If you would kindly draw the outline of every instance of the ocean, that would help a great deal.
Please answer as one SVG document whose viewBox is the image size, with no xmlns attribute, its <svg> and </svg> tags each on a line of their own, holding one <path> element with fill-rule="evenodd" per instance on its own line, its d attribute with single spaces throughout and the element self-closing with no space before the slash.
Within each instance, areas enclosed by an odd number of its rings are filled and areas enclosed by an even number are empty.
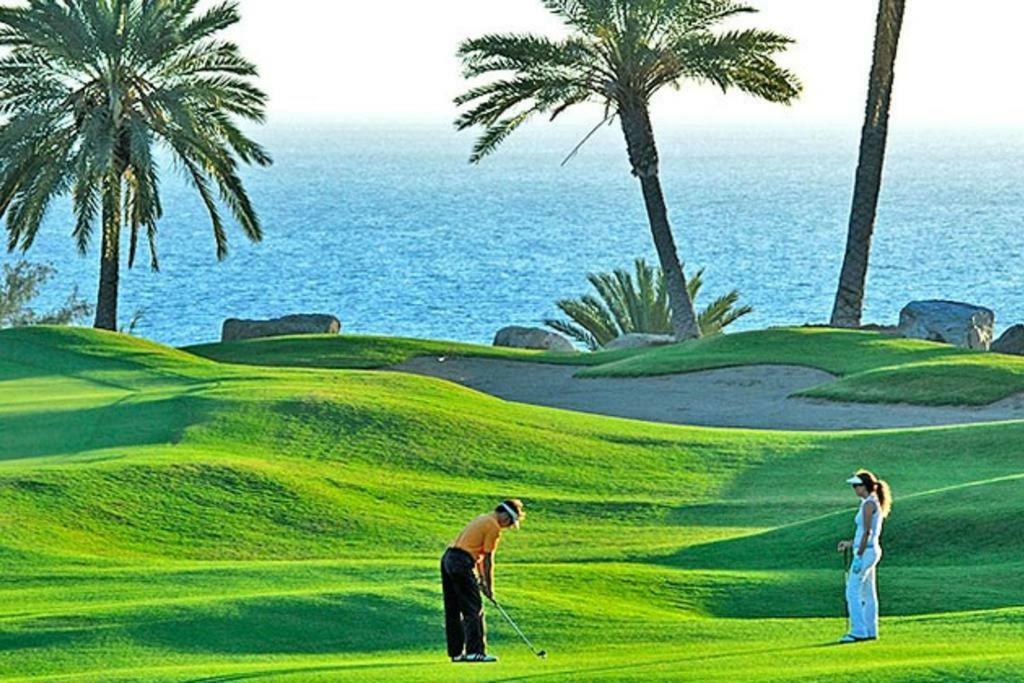
<svg viewBox="0 0 1024 683">
<path fill-rule="evenodd" d="M 555 300 L 587 293 L 586 272 L 630 266 L 639 255 L 656 262 L 637 181 L 630 174 L 619 129 L 605 128 L 567 166 L 560 163 L 587 129 L 576 126 L 531 126 L 478 167 L 466 163 L 472 138 L 445 125 L 277 123 L 254 132 L 276 159 L 272 168 L 245 170 L 244 178 L 264 223 L 265 241 L 252 245 L 234 228 L 229 259 L 217 263 L 211 231 L 200 203 L 168 163 L 162 170 L 165 216 L 159 227 L 160 273 L 150 272 L 146 257 L 122 278 L 120 316 L 124 322 L 141 311 L 136 334 L 175 346 L 217 340 L 225 317 L 262 318 L 309 311 L 338 315 L 346 332 L 439 338 L 488 343 L 505 324 L 534 325 L 556 313 Z M 705 267 L 705 290 L 697 306 L 734 287 L 755 310 L 732 330 L 827 321 L 845 241 L 859 131 L 821 128 L 749 129 L 681 126 L 658 131 L 664 187 L 679 248 L 688 271 Z M 864 322 L 895 323 L 902 305 L 919 298 L 948 298 L 988 306 L 997 313 L 997 330 L 1024 320 L 1024 200 L 1024 131 L 905 130 L 894 124 L 869 276 Z M 83 258 L 74 249 L 68 203 L 54 203 L 28 260 L 55 264 L 58 270 L 39 300 L 39 309 L 60 303 L 75 285 L 87 299 L 95 296 L 98 244 Z M 12 263 L 19 254 L 2 254 L 0 263 Z"/>
</svg>

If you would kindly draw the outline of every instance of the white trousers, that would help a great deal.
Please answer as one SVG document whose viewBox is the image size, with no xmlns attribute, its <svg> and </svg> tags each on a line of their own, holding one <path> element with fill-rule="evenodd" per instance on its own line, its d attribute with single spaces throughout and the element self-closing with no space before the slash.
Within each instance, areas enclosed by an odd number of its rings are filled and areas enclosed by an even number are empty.
<svg viewBox="0 0 1024 683">
<path fill-rule="evenodd" d="M 862 570 L 857 574 L 849 573 L 846 589 L 846 598 L 850 621 L 850 634 L 858 638 L 878 638 L 878 603 L 876 581 L 876 568 L 881 556 L 880 548 L 869 546 L 862 557 Z"/>
</svg>

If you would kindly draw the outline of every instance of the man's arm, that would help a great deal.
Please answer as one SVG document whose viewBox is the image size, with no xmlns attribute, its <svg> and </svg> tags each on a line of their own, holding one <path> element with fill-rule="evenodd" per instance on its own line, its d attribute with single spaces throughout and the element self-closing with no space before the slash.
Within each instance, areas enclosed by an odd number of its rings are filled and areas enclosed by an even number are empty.
<svg viewBox="0 0 1024 683">
<path fill-rule="evenodd" d="M 492 600 L 494 599 L 494 551 L 484 554 L 481 563 L 481 570 L 480 570 L 482 585 L 482 589 L 485 596 Z"/>
</svg>

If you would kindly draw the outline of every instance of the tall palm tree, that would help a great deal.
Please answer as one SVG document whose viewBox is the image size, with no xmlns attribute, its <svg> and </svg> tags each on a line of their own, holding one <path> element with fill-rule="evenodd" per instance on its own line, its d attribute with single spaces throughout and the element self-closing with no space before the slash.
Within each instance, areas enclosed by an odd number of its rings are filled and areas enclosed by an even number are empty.
<svg viewBox="0 0 1024 683">
<path fill-rule="evenodd" d="M 571 32 L 568 38 L 558 40 L 536 35 L 498 34 L 465 41 L 459 48 L 466 78 L 489 77 L 488 82 L 471 88 L 456 99 L 456 105 L 468 107 L 455 122 L 459 130 L 481 125 L 484 129 L 473 150 L 471 161 L 477 163 L 533 115 L 543 113 L 554 119 L 570 107 L 588 101 L 604 104 L 606 123 L 618 117 L 625 139 L 633 174 L 639 179 L 660 264 L 666 275 L 675 335 L 679 340 L 701 336 L 678 256 L 659 177 L 659 158 L 649 111 L 651 98 L 666 86 L 677 88 L 685 81 L 713 84 L 725 91 L 732 87 L 769 101 L 789 104 L 802 89 L 796 77 L 773 61 L 793 41 L 779 34 L 755 29 L 714 31 L 723 20 L 756 10 L 733 0 L 542 0 L 547 8 L 565 22 Z"/>
<path fill-rule="evenodd" d="M 82 254 L 86 251 L 98 220 L 101 233 L 100 268 L 95 327 L 116 330 L 122 230 L 128 229 L 128 268 L 133 267 L 140 233 L 146 233 L 152 269 L 159 268 L 156 250 L 157 224 L 162 215 L 156 146 L 164 148 L 199 195 L 209 213 L 218 259 L 226 257 L 228 244 L 221 213 L 225 206 L 251 241 L 261 240 L 261 225 L 238 174 L 239 162 L 268 165 L 272 162 L 266 151 L 240 131 L 235 119 L 263 122 L 267 97 L 250 82 L 257 71 L 233 43 L 216 38 L 218 33 L 240 20 L 235 2 L 223 2 L 203 12 L 196 11 L 200 0 L 29 0 L 20 6 L 0 8 L 0 46 L 7 48 L 0 64 L 0 194 L 0 216 L 6 215 L 9 250 L 31 248 L 47 209 L 55 198 L 70 193 L 75 221 L 73 235 Z"/>
<path fill-rule="evenodd" d="M 898 44 L 901 33 L 906 0 L 880 0 L 868 92 L 865 122 L 863 128 L 845 254 L 830 323 L 835 327 L 858 327 L 861 323 L 862 311 L 871 242 L 874 228 L 886 149 L 890 108 Z"/>
</svg>

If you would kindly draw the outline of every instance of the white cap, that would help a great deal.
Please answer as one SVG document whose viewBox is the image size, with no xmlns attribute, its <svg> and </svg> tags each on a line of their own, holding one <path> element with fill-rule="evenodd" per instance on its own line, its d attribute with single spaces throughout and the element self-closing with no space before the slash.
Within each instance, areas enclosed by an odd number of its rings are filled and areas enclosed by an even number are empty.
<svg viewBox="0 0 1024 683">
<path fill-rule="evenodd" d="M 514 528 L 518 530 L 520 527 L 520 521 L 519 516 L 515 509 L 511 506 L 504 502 L 499 505 L 506 513 L 511 518 Z"/>
<path fill-rule="evenodd" d="M 854 475 L 846 480 L 846 483 L 850 485 L 859 485 L 863 486 L 866 485 L 863 479 L 858 475 Z"/>
</svg>

